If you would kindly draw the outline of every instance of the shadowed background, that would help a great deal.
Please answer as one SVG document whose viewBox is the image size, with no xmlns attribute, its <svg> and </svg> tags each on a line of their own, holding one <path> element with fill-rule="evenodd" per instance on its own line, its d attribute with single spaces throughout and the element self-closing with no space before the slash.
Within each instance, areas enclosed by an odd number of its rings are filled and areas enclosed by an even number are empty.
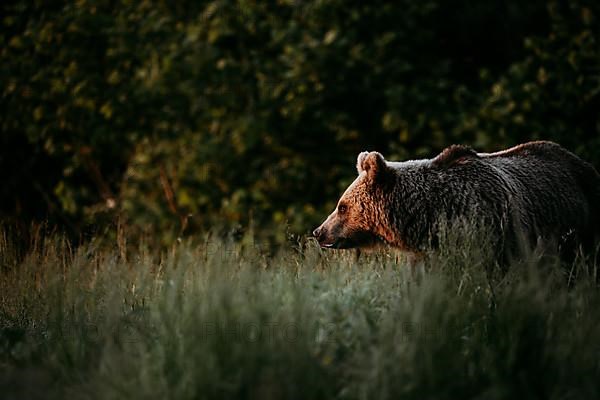
<svg viewBox="0 0 600 400">
<path fill-rule="evenodd" d="M 164 243 L 217 225 L 228 228 L 252 227 L 280 243 L 290 235 L 308 233 L 330 212 L 345 186 L 355 178 L 355 157 L 362 150 L 379 150 L 389 159 L 429 157 L 451 143 L 463 143 L 488 152 L 533 139 L 553 139 L 594 164 L 600 164 L 600 8 L 595 0 L 503 2 L 489 0 L 368 2 L 334 1 L 224 1 L 198 2 L 120 1 L 15 1 L 2 4 L 0 64 L 0 174 L 0 217 L 27 230 L 32 222 L 48 221 L 76 238 L 96 234 L 117 223 L 134 233 L 149 233 Z"/>
</svg>

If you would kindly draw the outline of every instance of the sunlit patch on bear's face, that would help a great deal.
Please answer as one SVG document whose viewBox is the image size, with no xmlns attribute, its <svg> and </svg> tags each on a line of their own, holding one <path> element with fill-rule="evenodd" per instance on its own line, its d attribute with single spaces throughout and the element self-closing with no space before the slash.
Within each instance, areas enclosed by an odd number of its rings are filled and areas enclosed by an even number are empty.
<svg viewBox="0 0 600 400">
<path fill-rule="evenodd" d="M 339 200 L 335 210 L 331 213 L 322 225 L 313 232 L 321 247 L 340 249 L 362 247 L 367 247 L 378 241 L 377 237 L 372 230 L 372 224 L 369 223 L 369 213 L 366 212 L 365 205 L 372 201 L 369 191 L 371 189 L 365 172 L 362 172 L 352 184 L 347 189 Z"/>
</svg>

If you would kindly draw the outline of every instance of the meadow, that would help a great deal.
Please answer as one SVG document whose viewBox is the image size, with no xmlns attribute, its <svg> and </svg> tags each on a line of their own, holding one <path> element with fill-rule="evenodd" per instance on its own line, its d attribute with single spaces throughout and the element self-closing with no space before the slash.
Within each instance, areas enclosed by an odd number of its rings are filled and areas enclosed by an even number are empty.
<svg viewBox="0 0 600 400">
<path fill-rule="evenodd" d="M 286 398 L 395 399 L 501 399 L 510 398 L 585 399 L 600 398 L 600 295 L 590 261 L 577 260 L 567 269 L 554 258 L 533 253 L 502 273 L 486 266 L 480 245 L 444 248 L 420 265 L 410 268 L 402 258 L 386 250 L 359 256 L 349 251 L 322 251 L 310 239 L 300 239 L 275 251 L 248 235 L 236 240 L 210 235 L 182 241 L 161 251 L 146 243 L 126 244 L 122 236 L 115 242 L 93 240 L 75 247 L 59 235 L 36 235 L 25 253 L 7 230 L 0 238 L 0 389 L 3 399 L 39 398 L 132 399 Z"/>
</svg>

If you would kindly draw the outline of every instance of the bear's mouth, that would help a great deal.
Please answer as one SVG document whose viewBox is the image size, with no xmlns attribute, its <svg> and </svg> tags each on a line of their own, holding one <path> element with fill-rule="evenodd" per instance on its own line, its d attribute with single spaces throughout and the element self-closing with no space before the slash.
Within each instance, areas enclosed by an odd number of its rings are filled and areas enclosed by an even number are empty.
<svg viewBox="0 0 600 400">
<path fill-rule="evenodd" d="M 356 247 L 356 245 L 351 239 L 345 238 L 339 238 L 334 241 L 329 243 L 319 243 L 321 248 L 336 249 L 347 249 L 351 248 Z"/>
<path fill-rule="evenodd" d="M 386 243 L 384 239 L 381 236 L 368 233 L 367 232 L 357 235 L 351 238 L 347 237 L 341 237 L 329 242 L 320 242 L 319 244 L 321 248 L 334 249 L 348 249 L 372 245 L 376 243 Z"/>
</svg>

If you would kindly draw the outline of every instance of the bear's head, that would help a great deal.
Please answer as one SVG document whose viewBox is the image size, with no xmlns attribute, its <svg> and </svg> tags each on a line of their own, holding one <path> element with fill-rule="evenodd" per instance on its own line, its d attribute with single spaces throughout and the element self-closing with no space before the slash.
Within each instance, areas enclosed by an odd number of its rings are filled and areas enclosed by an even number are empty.
<svg viewBox="0 0 600 400">
<path fill-rule="evenodd" d="M 345 191 L 338 202 L 336 208 L 321 225 L 312 232 L 322 248 L 344 248 L 368 247 L 391 237 L 389 230 L 388 212 L 386 189 L 394 179 L 394 173 L 388 166 L 382 155 L 377 152 L 364 152 L 358 155 L 357 164 L 358 176 L 355 180 Z"/>
</svg>

